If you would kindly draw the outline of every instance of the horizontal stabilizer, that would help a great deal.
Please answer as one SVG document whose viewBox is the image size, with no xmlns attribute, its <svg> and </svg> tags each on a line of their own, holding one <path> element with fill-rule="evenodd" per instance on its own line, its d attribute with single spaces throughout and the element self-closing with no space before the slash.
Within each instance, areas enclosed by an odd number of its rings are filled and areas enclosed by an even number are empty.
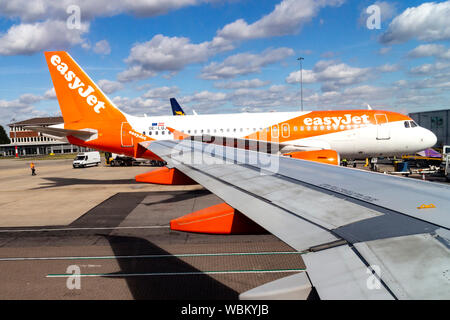
<svg viewBox="0 0 450 320">
<path fill-rule="evenodd" d="M 48 126 L 50 127 L 34 126 L 26 126 L 25 128 L 30 130 L 47 134 L 57 137 L 62 137 L 73 136 L 80 139 L 85 140 L 86 140 L 97 134 L 97 132 L 91 129 L 89 129 L 93 131 L 83 130 L 77 130 L 54 127 Z"/>
</svg>

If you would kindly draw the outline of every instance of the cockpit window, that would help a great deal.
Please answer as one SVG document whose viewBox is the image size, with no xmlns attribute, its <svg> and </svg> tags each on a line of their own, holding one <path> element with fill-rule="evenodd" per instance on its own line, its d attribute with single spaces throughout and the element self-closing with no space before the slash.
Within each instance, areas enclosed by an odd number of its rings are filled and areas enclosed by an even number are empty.
<svg viewBox="0 0 450 320">
<path fill-rule="evenodd" d="M 418 126 L 414 121 L 410 121 L 411 125 L 411 127 L 417 127 Z"/>
<path fill-rule="evenodd" d="M 410 128 L 410 126 L 409 121 L 404 121 L 404 124 L 405 128 Z"/>
</svg>

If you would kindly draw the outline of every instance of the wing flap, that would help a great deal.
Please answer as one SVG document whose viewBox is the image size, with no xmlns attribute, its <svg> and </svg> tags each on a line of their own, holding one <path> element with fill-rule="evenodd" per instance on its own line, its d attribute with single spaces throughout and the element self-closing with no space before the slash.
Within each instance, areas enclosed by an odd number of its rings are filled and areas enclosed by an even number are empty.
<svg viewBox="0 0 450 320">
<path fill-rule="evenodd" d="M 303 255 L 303 260 L 307 268 L 307 272 L 321 299 L 368 299 L 372 300 L 383 299 L 392 299 L 394 298 L 385 287 L 378 283 L 378 279 L 367 267 L 348 245 L 337 247 L 317 252 L 310 253 Z"/>
<path fill-rule="evenodd" d="M 450 299 L 450 251 L 444 242 L 440 241 L 437 237 L 430 234 L 417 234 L 407 236 L 383 239 L 360 243 L 356 243 L 355 247 L 368 263 L 379 268 L 381 278 L 399 299 Z"/>
</svg>

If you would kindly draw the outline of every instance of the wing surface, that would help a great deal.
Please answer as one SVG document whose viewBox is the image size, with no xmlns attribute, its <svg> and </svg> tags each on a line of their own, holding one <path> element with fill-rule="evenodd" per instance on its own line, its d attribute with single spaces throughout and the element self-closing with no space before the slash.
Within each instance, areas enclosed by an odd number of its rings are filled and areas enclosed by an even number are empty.
<svg viewBox="0 0 450 320">
<path fill-rule="evenodd" d="M 145 145 L 153 152 L 165 160 L 169 167 L 177 168 L 295 249 L 302 252 L 309 279 L 323 299 L 450 299 L 450 187 L 446 185 L 296 159 L 260 152 L 188 140 L 177 141 L 158 141 Z"/>
</svg>

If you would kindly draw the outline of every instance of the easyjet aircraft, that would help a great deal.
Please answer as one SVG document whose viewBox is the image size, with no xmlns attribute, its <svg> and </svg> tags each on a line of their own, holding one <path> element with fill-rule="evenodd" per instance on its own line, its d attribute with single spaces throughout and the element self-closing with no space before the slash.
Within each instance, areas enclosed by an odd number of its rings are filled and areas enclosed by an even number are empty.
<svg viewBox="0 0 450 320">
<path fill-rule="evenodd" d="M 431 147 L 436 143 L 436 136 L 430 131 L 417 125 L 412 119 L 399 113 L 377 110 L 357 110 L 251 113 L 203 115 L 178 117 L 166 116 L 135 117 L 120 111 L 66 52 L 46 52 L 46 57 L 64 120 L 64 130 L 83 130 L 68 136 L 68 140 L 74 144 L 97 149 L 134 156 L 138 148 L 139 143 L 145 141 L 175 139 L 188 136 L 195 136 L 204 134 L 258 140 L 265 140 L 281 144 L 281 153 L 290 153 L 297 151 L 330 149 L 336 151 L 341 157 L 352 158 L 359 158 L 408 154 Z M 156 158 L 151 152 L 146 151 L 138 157 Z M 82 135 L 91 137 L 83 140 Z"/>
<path fill-rule="evenodd" d="M 254 113 L 168 117 L 137 117 L 121 113 L 66 52 L 45 52 L 46 58 L 64 120 L 63 128 L 45 128 L 40 130 L 56 136 L 66 136 L 72 144 L 143 158 L 164 160 L 167 166 L 135 177 L 137 181 L 168 184 L 182 184 L 199 183 L 222 199 L 224 203 L 195 212 L 171 221 L 171 228 L 175 230 L 226 234 L 256 232 L 264 228 L 301 253 L 307 270 L 278 270 L 291 275 L 240 294 L 241 299 L 293 299 L 306 298 L 314 287 L 321 299 L 450 299 L 448 287 L 448 267 L 450 263 L 450 186 L 337 166 L 338 156 L 359 157 L 412 153 L 434 146 L 436 136 L 406 116 L 395 112 L 369 110 Z M 275 146 L 276 154 L 261 151 L 250 147 L 252 141 L 265 141 L 260 144 Z M 220 137 L 214 144 L 187 138 L 201 135 Z M 232 138 L 232 144 L 224 143 L 223 137 Z M 292 157 L 279 156 L 286 153 Z"/>
</svg>

